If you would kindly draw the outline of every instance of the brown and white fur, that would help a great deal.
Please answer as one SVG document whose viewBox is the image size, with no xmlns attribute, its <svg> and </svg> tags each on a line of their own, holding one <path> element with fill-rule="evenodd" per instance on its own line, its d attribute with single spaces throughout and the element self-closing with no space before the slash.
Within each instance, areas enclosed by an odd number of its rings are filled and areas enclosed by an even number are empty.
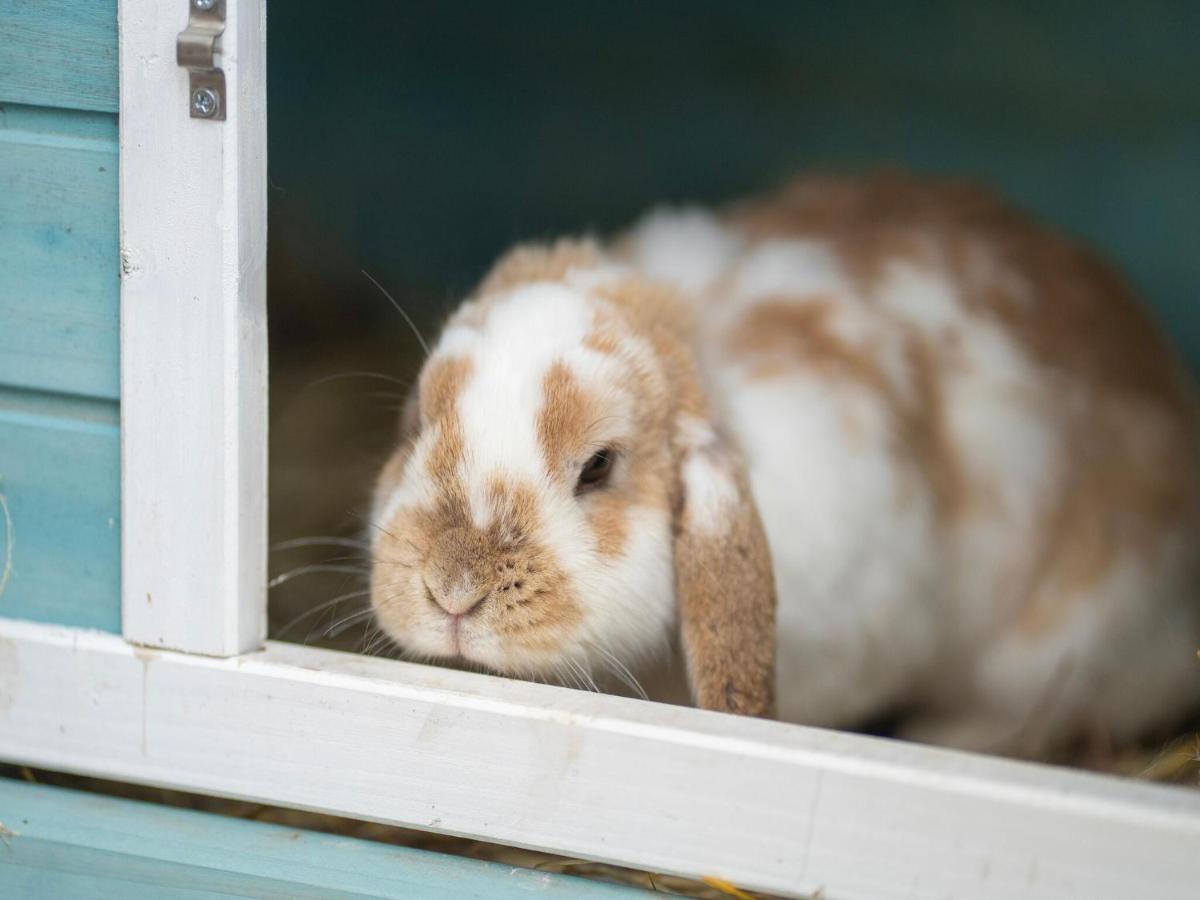
<svg viewBox="0 0 1200 900">
<path fill-rule="evenodd" d="M 919 739 L 999 752 L 1043 755 L 1097 730 L 1120 742 L 1167 723 L 1200 702 L 1200 433 L 1195 398 L 1179 366 L 1120 278 L 1095 256 L 969 185 L 885 176 L 802 180 L 775 196 L 719 213 L 684 209 L 653 213 L 608 248 L 586 241 L 520 248 L 506 256 L 450 320 L 425 365 L 407 411 L 401 444 L 378 479 L 371 597 L 379 625 L 406 651 L 432 659 L 458 658 L 516 677 L 582 678 L 605 669 L 643 671 L 679 636 L 694 702 L 710 709 L 769 715 L 800 723 L 849 727 L 879 714 L 903 712 L 905 733 Z M 599 451 L 608 464 L 598 485 L 580 481 Z"/>
</svg>

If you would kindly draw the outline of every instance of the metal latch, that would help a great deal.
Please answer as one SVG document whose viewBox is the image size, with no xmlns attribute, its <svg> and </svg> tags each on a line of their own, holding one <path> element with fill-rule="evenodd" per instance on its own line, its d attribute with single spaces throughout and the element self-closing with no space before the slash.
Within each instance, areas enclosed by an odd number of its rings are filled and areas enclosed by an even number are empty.
<svg viewBox="0 0 1200 900">
<path fill-rule="evenodd" d="M 176 52 L 178 65 L 189 70 L 189 108 L 191 117 L 212 120 L 224 120 L 226 116 L 226 84 L 224 71 L 215 65 L 216 42 L 225 29 L 225 14 L 226 0 L 188 0 L 189 16 L 187 28 L 178 34 Z"/>
</svg>

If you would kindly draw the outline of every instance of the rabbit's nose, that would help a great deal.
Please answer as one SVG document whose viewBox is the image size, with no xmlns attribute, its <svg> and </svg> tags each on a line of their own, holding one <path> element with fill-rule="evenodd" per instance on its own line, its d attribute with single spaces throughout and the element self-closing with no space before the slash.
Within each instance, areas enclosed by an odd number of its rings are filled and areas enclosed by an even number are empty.
<svg viewBox="0 0 1200 900">
<path fill-rule="evenodd" d="M 439 583 L 438 579 L 426 577 L 425 582 L 426 597 L 451 616 L 463 616 L 477 610 L 491 591 L 481 591 L 466 579 L 461 579 L 454 584 L 448 586 Z"/>
</svg>

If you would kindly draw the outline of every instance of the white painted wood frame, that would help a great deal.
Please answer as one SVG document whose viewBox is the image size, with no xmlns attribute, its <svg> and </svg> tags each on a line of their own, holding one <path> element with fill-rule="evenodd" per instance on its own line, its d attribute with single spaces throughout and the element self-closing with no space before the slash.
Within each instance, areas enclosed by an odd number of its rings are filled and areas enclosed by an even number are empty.
<svg viewBox="0 0 1200 900">
<path fill-rule="evenodd" d="M 225 657 L 257 648 L 265 637 L 267 366 L 265 295 L 266 231 L 266 122 L 265 7 L 263 0 L 229 0 L 218 60 L 227 77 L 226 119 L 221 122 L 190 118 L 188 72 L 175 63 L 175 40 L 188 21 L 188 0 L 120 0 L 120 82 L 121 362 L 123 557 L 122 621 L 125 638 L 136 643 Z"/>
<path fill-rule="evenodd" d="M 742 886 L 796 896 L 821 889 L 825 900 L 860 898 L 1193 898 L 1200 883 L 1200 793 L 882 740 L 272 642 L 263 651 L 227 660 L 133 647 L 112 636 L 0 619 L 0 758 L 52 768 L 289 806 L 467 836 L 678 874 L 718 876 Z"/>
</svg>

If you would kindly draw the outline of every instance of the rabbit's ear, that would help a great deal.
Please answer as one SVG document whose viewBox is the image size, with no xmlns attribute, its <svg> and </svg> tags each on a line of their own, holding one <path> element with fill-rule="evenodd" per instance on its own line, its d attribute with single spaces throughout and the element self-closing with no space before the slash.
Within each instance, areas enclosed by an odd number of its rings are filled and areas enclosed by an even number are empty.
<svg viewBox="0 0 1200 900">
<path fill-rule="evenodd" d="M 701 708 L 748 715 L 769 716 L 774 713 L 775 647 L 775 587 L 768 544 L 739 452 L 716 429 L 689 416 L 680 429 L 679 482 L 682 494 L 675 528 L 674 556 L 681 640 L 693 702 Z"/>
</svg>

